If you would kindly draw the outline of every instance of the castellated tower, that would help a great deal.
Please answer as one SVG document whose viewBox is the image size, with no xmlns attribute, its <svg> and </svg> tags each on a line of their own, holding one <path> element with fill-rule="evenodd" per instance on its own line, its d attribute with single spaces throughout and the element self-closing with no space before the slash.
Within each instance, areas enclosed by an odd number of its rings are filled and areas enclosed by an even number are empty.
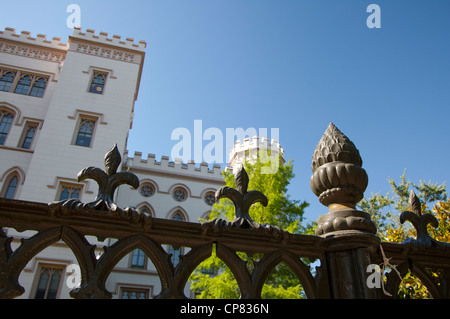
<svg viewBox="0 0 450 319">
<path fill-rule="evenodd" d="M 269 156 L 276 156 L 281 155 L 281 160 L 283 164 L 285 162 L 284 157 L 284 149 L 282 148 L 277 140 L 273 139 L 271 141 L 266 137 L 262 137 L 254 136 L 252 140 L 249 138 L 244 138 L 243 143 L 238 139 L 234 145 L 230 152 L 230 157 L 229 166 L 234 169 L 245 161 L 252 162 L 256 161 L 259 155 L 259 151 L 265 152 Z"/>
<path fill-rule="evenodd" d="M 16 199 L 44 202 L 70 198 L 78 198 L 84 202 L 92 201 L 97 193 L 93 181 L 76 183 L 77 172 L 88 166 L 103 167 L 103 155 L 116 143 L 121 153 L 125 152 L 127 135 L 132 123 L 134 103 L 137 98 L 139 85 L 144 61 L 146 42 L 134 43 L 133 39 L 128 38 L 124 40 L 119 36 L 108 37 L 106 33 L 95 34 L 93 30 L 82 31 L 75 28 L 67 44 L 61 43 L 61 39 L 55 38 L 47 40 L 45 35 L 38 35 L 34 39 L 28 31 L 16 34 L 14 29 L 6 28 L 0 35 L 0 106 L 4 114 L 10 114 L 11 124 L 3 133 L 5 137 L 2 141 L 0 156 L 2 163 L 0 175 L 4 183 L 1 196 L 5 197 L 11 176 L 17 176 L 17 186 L 12 197 Z"/>
</svg>

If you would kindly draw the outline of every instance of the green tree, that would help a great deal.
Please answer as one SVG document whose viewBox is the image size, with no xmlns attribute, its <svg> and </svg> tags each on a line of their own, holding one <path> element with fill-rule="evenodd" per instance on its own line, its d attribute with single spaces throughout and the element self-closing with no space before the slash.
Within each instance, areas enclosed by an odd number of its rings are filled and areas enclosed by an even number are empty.
<svg viewBox="0 0 450 319">
<path fill-rule="evenodd" d="M 438 220 L 439 224 L 437 228 L 434 228 L 429 225 L 428 230 L 431 237 L 442 242 L 449 242 L 450 238 L 450 226 L 447 222 L 450 218 L 450 201 L 447 197 L 446 186 L 445 182 L 442 184 L 420 181 L 418 185 L 413 183 L 406 178 L 406 169 L 397 184 L 393 179 L 388 178 L 388 182 L 392 191 L 383 195 L 378 193 L 373 195 L 369 198 L 364 198 L 358 205 L 360 209 L 371 214 L 371 217 L 377 226 L 378 231 L 377 235 L 384 241 L 388 242 L 401 243 L 407 239 L 416 237 L 416 230 L 408 223 L 400 224 L 400 214 L 404 211 L 411 210 L 408 203 L 410 190 L 414 190 L 422 204 L 422 210 L 423 214 L 429 213 L 435 216 Z M 425 286 L 409 271 L 403 279 L 399 286 L 398 297 L 405 299 L 419 299 L 432 298 Z M 439 274 L 433 273 L 437 278 Z"/>
<path fill-rule="evenodd" d="M 258 159 L 255 163 L 246 162 L 244 166 L 249 176 L 248 189 L 262 192 L 268 199 L 268 205 L 264 207 L 258 203 L 251 207 L 249 212 L 252 220 L 260 224 L 271 224 L 292 233 L 302 233 L 307 231 L 307 227 L 302 226 L 304 209 L 309 205 L 303 201 L 292 200 L 287 192 L 290 181 L 294 176 L 292 160 L 284 164 L 279 160 L 278 169 L 271 174 L 264 174 L 263 168 L 268 166 Z M 197 298 L 207 299 L 239 298 L 239 289 L 231 271 L 216 255 L 214 248 L 212 256 L 203 262 L 190 276 L 191 289 L 196 293 Z M 274 268 L 268 277 L 262 291 L 262 298 L 300 298 L 302 294 L 302 287 L 297 277 L 289 270 L 287 266 L 282 263 Z M 207 220 L 209 221 L 219 218 L 232 221 L 235 215 L 233 203 L 226 198 L 215 203 Z M 261 255 L 248 256 L 244 253 L 239 252 L 238 255 L 246 262 L 249 269 L 253 268 L 253 263 L 261 259 Z M 230 170 L 224 173 L 226 186 L 236 188 L 234 177 Z"/>
<path fill-rule="evenodd" d="M 389 230 L 402 228 L 405 229 L 410 225 L 401 225 L 399 217 L 401 212 L 409 210 L 408 199 L 409 201 L 410 190 L 414 190 L 421 202 L 427 207 L 437 202 L 446 201 L 447 198 L 446 183 L 440 184 L 431 182 L 425 183 L 421 179 L 417 185 L 407 179 L 405 170 L 400 178 L 400 182 L 396 183 L 391 177 L 387 179 L 392 191 L 383 195 L 379 193 L 373 195 L 369 198 L 364 197 L 358 205 L 358 208 L 370 214 L 372 219 L 376 225 L 378 230 L 378 235 L 383 240 L 389 240 L 386 236 Z"/>
</svg>

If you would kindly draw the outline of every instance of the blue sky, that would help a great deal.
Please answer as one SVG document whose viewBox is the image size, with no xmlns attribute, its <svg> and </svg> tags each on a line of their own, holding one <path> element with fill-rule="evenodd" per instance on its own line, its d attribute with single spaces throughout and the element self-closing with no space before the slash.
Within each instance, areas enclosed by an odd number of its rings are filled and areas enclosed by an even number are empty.
<svg viewBox="0 0 450 319">
<path fill-rule="evenodd" d="M 447 163 L 450 157 L 449 139 L 450 91 L 450 2 L 439 0 L 386 1 L 382 0 L 196 0 L 54 1 L 3 1 L 0 11 L 0 27 L 31 31 L 33 36 L 40 33 L 65 39 L 73 32 L 66 25 L 68 4 L 75 3 L 81 7 L 81 27 L 146 41 L 148 45 L 139 96 L 135 106 L 136 115 L 128 143 L 129 152 L 139 151 L 144 154 L 169 155 L 176 142 L 171 140 L 171 132 L 180 126 L 194 131 L 194 120 L 202 120 L 203 129 L 215 127 L 225 132 L 226 128 L 279 128 L 279 138 L 287 159 L 293 159 L 295 176 L 289 188 L 290 198 L 308 201 L 311 205 L 304 215 L 310 222 L 326 211 L 309 188 L 312 153 L 328 125 L 331 121 L 352 140 L 360 151 L 370 181 L 366 194 L 388 191 L 387 177 L 398 179 L 406 168 L 409 180 L 417 183 L 421 180 L 442 183 L 449 180 L 450 170 Z M 368 4 L 378 4 L 381 9 L 381 29 L 369 29 L 366 24 Z"/>
</svg>

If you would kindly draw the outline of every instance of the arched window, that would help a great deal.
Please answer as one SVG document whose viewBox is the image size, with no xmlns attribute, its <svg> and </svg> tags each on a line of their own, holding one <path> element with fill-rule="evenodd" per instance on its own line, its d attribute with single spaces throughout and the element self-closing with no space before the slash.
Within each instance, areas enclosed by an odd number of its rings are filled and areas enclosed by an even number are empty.
<svg viewBox="0 0 450 319">
<path fill-rule="evenodd" d="M 171 261 L 174 267 L 176 267 L 180 260 L 180 256 L 182 252 L 182 248 L 176 250 L 172 247 L 174 246 L 169 246 L 168 253 L 172 255 L 171 257 Z M 172 216 L 172 220 L 176 220 L 183 221 L 184 219 L 184 218 L 182 214 L 183 213 L 177 212 Z"/>
<path fill-rule="evenodd" d="M 10 129 L 14 117 L 10 112 L 2 110 L 0 110 L 0 145 L 4 145 L 5 141 Z"/>
<path fill-rule="evenodd" d="M 145 203 L 141 204 L 140 203 L 137 207 L 137 211 L 141 213 L 142 214 L 146 214 L 144 215 L 149 216 L 153 217 L 154 216 L 153 209 L 149 204 Z"/>
<path fill-rule="evenodd" d="M 3 74 L 0 79 L 0 91 L 4 91 L 9 92 L 14 81 L 15 75 L 15 73 L 11 72 L 7 72 Z"/>
<path fill-rule="evenodd" d="M 17 175 L 14 175 L 8 180 L 6 190 L 5 188 L 4 198 L 11 199 L 13 199 L 17 188 L 19 179 L 18 179 Z"/>
<path fill-rule="evenodd" d="M 132 252 L 131 261 L 131 267 L 136 268 L 144 268 L 145 266 L 146 256 L 144 252 L 140 249 L 137 249 Z"/>
<path fill-rule="evenodd" d="M 31 84 L 32 79 L 30 75 L 24 75 L 19 81 L 14 91 L 14 93 L 26 95 L 28 94 Z"/>
<path fill-rule="evenodd" d="M 32 87 L 29 95 L 32 96 L 38 97 L 42 97 L 44 94 L 47 82 L 48 81 L 44 78 L 38 78 L 34 83 Z"/>
<path fill-rule="evenodd" d="M 98 94 L 102 94 L 104 89 L 106 77 L 106 74 L 100 73 L 94 73 L 90 87 L 89 92 Z"/>
<path fill-rule="evenodd" d="M 172 220 L 174 220 L 183 221 L 184 219 L 181 213 L 179 212 L 177 212 L 173 215 Z"/>
<path fill-rule="evenodd" d="M 79 199 L 81 188 L 81 186 L 75 186 L 61 185 L 60 193 L 59 195 L 59 199 L 60 201 L 64 200 L 73 199 Z"/>
<path fill-rule="evenodd" d="M 75 143 L 77 145 L 83 146 L 90 147 L 93 134 L 95 126 L 95 120 L 86 120 L 82 119 L 80 123 L 79 128 L 77 135 L 77 137 Z"/>
<path fill-rule="evenodd" d="M 29 149 L 31 148 L 31 144 L 36 131 L 36 126 L 29 126 L 27 127 L 27 131 L 26 133 L 23 141 L 21 147 L 25 149 Z"/>
<path fill-rule="evenodd" d="M 58 293 L 60 289 L 60 285 L 62 274 L 62 269 L 58 267 L 53 267 L 49 266 L 47 267 L 42 267 L 40 270 L 39 280 L 37 286 L 35 294 L 35 299 L 56 299 Z"/>
</svg>

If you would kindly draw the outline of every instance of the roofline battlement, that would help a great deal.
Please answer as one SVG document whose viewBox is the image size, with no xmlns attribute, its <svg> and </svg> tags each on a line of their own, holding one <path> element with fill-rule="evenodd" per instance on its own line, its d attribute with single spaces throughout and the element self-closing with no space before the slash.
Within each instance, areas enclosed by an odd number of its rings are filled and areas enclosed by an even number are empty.
<svg viewBox="0 0 450 319">
<path fill-rule="evenodd" d="M 218 164 L 213 164 L 212 169 L 209 168 L 209 164 L 205 162 L 199 163 L 198 164 L 193 161 L 188 161 L 188 163 L 182 163 L 181 159 L 175 159 L 175 161 L 170 161 L 168 156 L 161 156 L 161 160 L 157 162 L 155 154 L 148 154 L 147 158 L 142 158 L 142 152 L 134 152 L 134 157 L 130 157 L 125 150 L 124 155 L 123 165 L 125 169 L 148 170 L 156 171 L 157 170 L 165 173 L 195 174 L 203 177 L 208 176 L 223 179 L 221 166 Z"/>
<path fill-rule="evenodd" d="M 122 36 L 117 35 L 113 35 L 112 38 L 108 37 L 108 33 L 104 32 L 100 32 L 97 36 L 94 31 L 96 30 L 88 29 L 84 32 L 78 27 L 74 27 L 73 32 L 71 38 L 75 38 L 87 40 L 108 45 L 111 45 L 123 48 L 140 51 L 144 51 L 147 45 L 146 41 L 140 40 L 137 44 L 133 38 L 126 38 L 124 42 L 121 37 Z"/>
<path fill-rule="evenodd" d="M 265 137 L 254 136 L 251 141 L 250 138 L 244 138 L 243 143 L 242 143 L 240 139 L 237 140 L 233 146 L 233 147 L 230 153 L 239 152 L 246 151 L 244 150 L 258 149 L 262 147 L 266 149 L 271 149 L 279 151 L 282 154 L 284 154 L 284 150 L 276 139 L 269 140 L 269 138 Z"/>
<path fill-rule="evenodd" d="M 0 38 L 8 40 L 15 41 L 27 44 L 36 45 L 54 49 L 62 50 L 67 51 L 68 49 L 68 43 L 62 43 L 61 38 L 53 37 L 52 40 L 47 40 L 47 36 L 43 34 L 37 34 L 35 38 L 31 36 L 31 32 L 27 31 L 22 31 L 18 34 L 15 29 L 10 27 L 6 27 L 4 31 L 0 31 Z"/>
</svg>

